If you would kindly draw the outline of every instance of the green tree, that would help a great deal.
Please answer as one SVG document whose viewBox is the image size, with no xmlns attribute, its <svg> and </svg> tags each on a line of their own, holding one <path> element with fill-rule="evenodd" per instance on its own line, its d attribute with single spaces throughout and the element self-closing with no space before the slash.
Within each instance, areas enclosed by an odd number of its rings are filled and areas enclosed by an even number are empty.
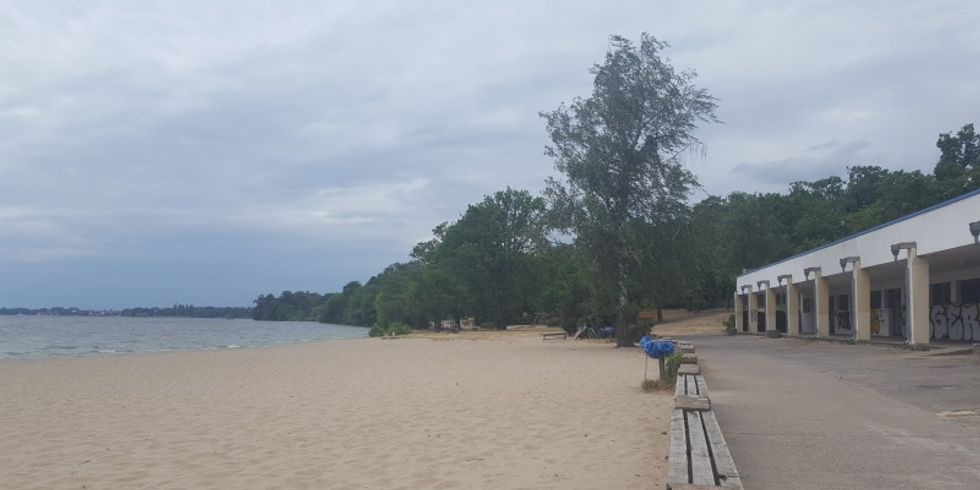
<svg viewBox="0 0 980 490">
<path fill-rule="evenodd" d="M 941 152 L 940 160 L 936 165 L 933 173 L 940 186 L 943 198 L 950 198 L 980 188 L 980 135 L 974 130 L 974 124 L 965 124 L 954 136 L 951 132 L 940 134 L 936 144 Z"/>
<path fill-rule="evenodd" d="M 436 261 L 449 270 L 460 280 L 469 299 L 469 310 L 478 320 L 491 322 L 499 329 L 520 319 L 522 313 L 534 308 L 529 299 L 533 296 L 533 278 L 528 261 L 530 256 L 546 246 L 545 201 L 525 191 L 507 188 L 468 208 L 460 219 L 446 229 L 437 252 Z"/>
<path fill-rule="evenodd" d="M 629 345 L 632 339 L 624 333 L 635 318 L 632 290 L 637 282 L 638 265 L 644 248 L 637 224 L 664 224 L 687 212 L 687 199 L 691 188 L 697 184 L 695 176 L 682 165 L 681 155 L 699 144 L 694 134 L 698 123 L 714 121 L 715 99 L 705 90 L 694 85 L 694 72 L 677 72 L 661 54 L 666 45 L 644 32 L 638 47 L 625 38 L 613 35 L 604 62 L 590 70 L 595 77 L 592 95 L 586 99 L 578 98 L 550 113 L 543 113 L 553 145 L 546 147 L 546 154 L 554 158 L 563 180 L 549 179 L 547 194 L 556 211 L 560 228 L 573 234 L 588 251 L 592 262 L 592 282 L 610 295 L 606 302 L 614 302 L 619 346 Z"/>
<path fill-rule="evenodd" d="M 571 244 L 559 244 L 543 249 L 531 259 L 532 269 L 535 275 L 534 299 L 535 313 L 553 314 L 553 321 L 571 333 L 596 314 L 591 304 L 592 294 L 584 265 L 589 260 L 582 252 L 581 248 Z"/>
</svg>

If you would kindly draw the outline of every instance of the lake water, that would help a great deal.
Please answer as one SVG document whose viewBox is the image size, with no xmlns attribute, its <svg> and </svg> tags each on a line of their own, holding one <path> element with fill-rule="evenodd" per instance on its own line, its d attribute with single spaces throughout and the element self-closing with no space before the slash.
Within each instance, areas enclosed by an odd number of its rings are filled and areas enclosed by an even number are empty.
<svg viewBox="0 0 980 490">
<path fill-rule="evenodd" d="M 247 320 L 172 318 L 84 317 L 52 316 L 0 316 L 0 359 L 98 355 L 103 354 L 244 348 L 282 344 L 367 337 L 367 328 L 309 322 L 271 322 Z"/>
</svg>

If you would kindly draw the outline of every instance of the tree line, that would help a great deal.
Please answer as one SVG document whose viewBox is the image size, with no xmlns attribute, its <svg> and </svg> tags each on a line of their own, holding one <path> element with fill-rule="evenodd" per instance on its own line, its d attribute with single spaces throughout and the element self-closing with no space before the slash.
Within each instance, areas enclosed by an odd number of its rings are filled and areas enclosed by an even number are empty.
<svg viewBox="0 0 980 490">
<path fill-rule="evenodd" d="M 29 315 L 52 316 L 110 316 L 133 317 L 173 317 L 206 318 L 245 319 L 253 317 L 252 308 L 248 307 L 231 307 L 197 306 L 186 304 L 175 304 L 170 307 L 138 307 L 119 310 L 108 309 L 98 310 L 84 309 L 76 307 L 51 307 L 34 309 L 26 308 L 0 308 L 0 315 Z"/>
<path fill-rule="evenodd" d="M 980 140 L 972 124 L 938 136 L 939 159 L 931 173 L 887 169 L 874 165 L 851 165 L 846 175 L 790 183 L 787 193 L 732 193 L 689 202 L 698 180 L 683 164 L 683 156 L 701 145 L 694 133 L 700 124 L 715 122 L 716 99 L 695 84 L 694 72 L 676 71 L 662 53 L 667 45 L 644 33 L 638 45 L 614 35 L 604 62 L 593 65 L 594 93 L 543 115 L 552 144 L 545 148 L 558 170 L 541 196 L 508 187 L 468 206 L 457 221 L 437 224 L 430 239 L 415 246 L 408 261 L 393 264 L 363 283 L 352 281 L 337 293 L 288 292 L 256 298 L 252 317 L 259 320 L 305 320 L 366 326 L 399 323 L 418 328 L 447 319 L 473 318 L 479 325 L 500 328 L 510 324 L 545 321 L 571 330 L 585 323 L 613 324 L 631 334 L 619 336 L 622 346 L 648 328 L 636 319 L 638 311 L 677 307 L 696 309 L 727 306 L 731 300 L 735 277 L 744 269 L 758 267 L 888 221 L 980 187 Z"/>
</svg>

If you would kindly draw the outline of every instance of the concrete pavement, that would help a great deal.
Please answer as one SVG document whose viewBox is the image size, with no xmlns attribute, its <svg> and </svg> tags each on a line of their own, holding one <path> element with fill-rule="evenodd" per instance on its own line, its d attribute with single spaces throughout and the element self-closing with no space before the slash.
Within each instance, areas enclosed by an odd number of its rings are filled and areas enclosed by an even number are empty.
<svg viewBox="0 0 980 490">
<path fill-rule="evenodd" d="M 923 489 L 980 488 L 980 364 L 973 355 L 939 357 L 882 346 L 834 344 L 821 342 L 748 336 L 700 336 L 687 338 L 695 343 L 714 408 L 745 487 L 749 489 Z"/>
</svg>

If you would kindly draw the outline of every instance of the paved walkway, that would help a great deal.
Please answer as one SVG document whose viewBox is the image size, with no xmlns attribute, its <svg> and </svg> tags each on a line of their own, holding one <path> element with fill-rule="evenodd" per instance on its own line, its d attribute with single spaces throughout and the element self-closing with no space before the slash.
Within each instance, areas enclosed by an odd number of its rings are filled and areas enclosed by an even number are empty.
<svg viewBox="0 0 980 490">
<path fill-rule="evenodd" d="M 746 489 L 826 489 L 849 488 L 916 489 L 980 488 L 980 366 L 975 355 L 935 357 L 882 346 L 854 345 L 749 336 L 692 336 L 715 410 Z"/>
</svg>

